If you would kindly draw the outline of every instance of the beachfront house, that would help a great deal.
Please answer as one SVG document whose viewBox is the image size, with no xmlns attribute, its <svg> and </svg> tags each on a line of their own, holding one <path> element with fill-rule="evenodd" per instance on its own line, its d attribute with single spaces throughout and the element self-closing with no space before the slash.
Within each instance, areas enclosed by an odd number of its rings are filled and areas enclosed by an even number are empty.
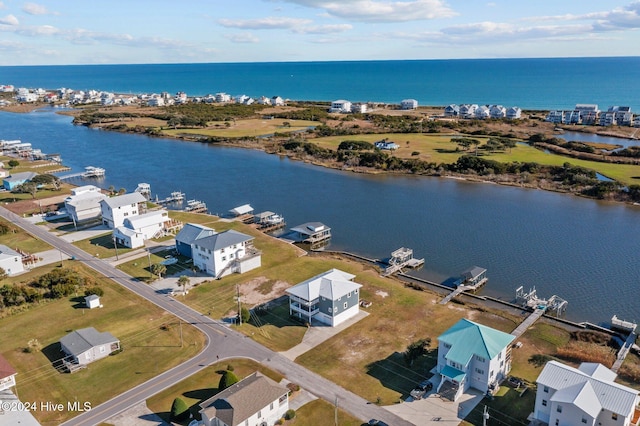
<svg viewBox="0 0 640 426">
<path fill-rule="evenodd" d="M 261 252 L 253 246 L 254 237 L 232 230 L 222 232 L 199 238 L 192 242 L 192 254 L 193 264 L 201 270 L 218 278 L 225 276 L 232 273 L 243 273 L 252 270 L 261 266 Z"/>
<path fill-rule="evenodd" d="M 610 109 L 609 110 L 601 113 L 600 116 L 599 121 L 599 125 L 605 127 L 612 126 L 616 123 L 615 119 L 616 115 L 616 112 Z"/>
<path fill-rule="evenodd" d="M 101 216 L 101 201 L 106 199 L 107 197 L 99 188 L 93 185 L 86 185 L 84 186 L 77 187 L 71 190 L 71 195 L 65 199 L 65 208 L 75 224 L 92 220 L 98 220 Z"/>
<path fill-rule="evenodd" d="M 459 116 L 462 118 L 466 119 L 470 119 L 475 118 L 475 113 L 478 108 L 478 104 L 462 104 L 459 108 Z"/>
<path fill-rule="evenodd" d="M 455 104 L 451 104 L 444 108 L 444 116 L 447 117 L 458 117 L 459 115 L 459 106 Z"/>
<path fill-rule="evenodd" d="M 30 181 L 38 174 L 34 172 L 20 172 L 18 173 L 12 173 L 9 177 L 4 178 L 3 182 L 3 186 L 6 190 L 11 191 L 20 185 L 21 185 Z"/>
<path fill-rule="evenodd" d="M 586 125 L 596 125 L 599 120 L 600 111 L 597 104 L 576 104 L 574 110 L 579 113 L 580 116 L 579 123 Z"/>
<path fill-rule="evenodd" d="M 351 111 L 350 112 L 354 113 L 358 113 L 363 114 L 367 112 L 368 108 L 367 103 L 353 103 L 351 107 Z"/>
<path fill-rule="evenodd" d="M 124 219 L 139 215 L 144 210 L 146 201 L 145 197 L 140 192 L 132 192 L 134 193 L 125 194 L 120 196 L 108 198 L 100 201 L 102 221 L 104 225 L 105 225 L 112 229 L 123 226 Z"/>
<path fill-rule="evenodd" d="M 187 223 L 178 233 L 175 238 L 176 251 L 182 255 L 191 258 L 193 257 L 195 241 L 202 238 L 216 234 L 215 230 L 202 225 L 197 224 Z"/>
<path fill-rule="evenodd" d="M 572 110 L 566 110 L 568 111 L 563 111 L 563 114 L 561 122 L 567 124 L 579 124 L 581 121 L 581 115 L 580 111 Z"/>
<path fill-rule="evenodd" d="M 17 372 L 6 359 L 0 354 L 0 392 L 11 388 L 16 385 L 15 376 Z"/>
<path fill-rule="evenodd" d="M 491 114 L 490 107 L 486 105 L 482 105 L 477 108 L 475 112 L 475 118 L 480 119 L 487 119 L 491 117 Z"/>
<path fill-rule="evenodd" d="M 400 106 L 402 110 L 412 110 L 417 108 L 418 106 L 418 101 L 414 99 L 405 99 L 401 101 Z"/>
<path fill-rule="evenodd" d="M 637 407 L 640 402 L 639 392 L 634 389 L 615 383 L 616 373 L 598 363 L 583 363 L 577 368 L 571 367 L 556 361 L 549 361 L 544 367 L 537 380 L 537 391 L 534 411 L 531 416 L 533 420 L 549 425 L 586 426 L 622 426 L 637 425 L 640 418 L 640 411 Z"/>
<path fill-rule="evenodd" d="M 336 100 L 331 103 L 329 110 L 330 113 L 349 113 L 351 112 L 352 104 L 350 101 L 344 100 Z"/>
<path fill-rule="evenodd" d="M 564 123 L 565 116 L 564 111 L 558 110 L 550 110 L 545 119 L 545 121 L 558 124 Z"/>
<path fill-rule="evenodd" d="M 506 109 L 504 106 L 500 105 L 493 105 L 491 106 L 490 107 L 490 118 L 496 119 L 505 118 L 506 116 Z"/>
<path fill-rule="evenodd" d="M 258 372 L 254 373 L 227 388 L 200 404 L 201 424 L 205 426 L 274 426 L 285 414 L 289 408 L 288 395 L 290 390 Z"/>
<path fill-rule="evenodd" d="M 120 349 L 120 341 L 108 332 L 98 332 L 94 327 L 90 327 L 74 331 L 61 338 L 60 342 L 62 351 L 66 356 L 68 361 L 74 364 L 85 365 L 105 357 L 115 351 Z"/>
<path fill-rule="evenodd" d="M 631 107 L 627 106 L 619 106 L 615 108 L 615 121 L 618 126 L 632 126 L 634 116 L 631 110 Z"/>
<path fill-rule="evenodd" d="M 353 282 L 355 275 L 336 269 L 332 269 L 321 274 L 315 276 L 286 290 L 289 297 L 290 314 L 309 324 L 313 324 L 314 320 L 333 327 L 338 325 L 358 314 L 359 310 L 359 290 L 363 285 Z"/>
<path fill-rule="evenodd" d="M 152 211 L 147 213 L 125 218 L 123 221 L 123 225 L 118 227 L 113 230 L 113 237 L 117 244 L 130 248 L 138 248 L 144 246 L 144 241 L 149 239 L 156 238 L 163 236 L 165 231 L 166 226 L 171 220 L 166 209 L 161 209 Z"/>
<path fill-rule="evenodd" d="M 522 111 L 520 107 L 514 106 L 515 107 L 511 107 L 507 108 L 506 113 L 506 118 L 512 120 L 521 118 Z"/>
<path fill-rule="evenodd" d="M 24 266 L 22 260 L 22 255 L 14 250 L 4 245 L 0 245 L 0 267 L 4 270 L 6 274 L 10 276 L 15 275 L 21 273 L 25 271 Z"/>
<path fill-rule="evenodd" d="M 471 387 L 485 394 L 494 389 L 508 374 L 511 368 L 511 344 L 515 336 L 465 319 L 461 319 L 439 337 L 437 371 L 441 379 L 437 391 L 442 396 L 454 401 Z"/>
<path fill-rule="evenodd" d="M 374 143 L 375 148 L 382 150 L 397 150 L 400 146 L 394 142 L 386 140 L 382 140 Z"/>
<path fill-rule="evenodd" d="M 279 96 L 273 96 L 271 99 L 271 105 L 274 106 L 284 106 L 285 102 L 284 99 Z"/>
</svg>

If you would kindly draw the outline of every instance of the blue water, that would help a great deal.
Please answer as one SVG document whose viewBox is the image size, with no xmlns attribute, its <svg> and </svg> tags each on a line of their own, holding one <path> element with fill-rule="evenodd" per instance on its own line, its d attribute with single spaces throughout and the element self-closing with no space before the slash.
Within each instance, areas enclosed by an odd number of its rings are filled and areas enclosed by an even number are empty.
<svg viewBox="0 0 640 426">
<path fill-rule="evenodd" d="M 188 197 L 204 200 L 212 212 L 224 213 L 238 205 L 249 203 L 258 211 L 270 210 L 284 215 L 290 226 L 310 221 L 322 221 L 333 228 L 332 249 L 352 251 L 373 258 L 387 258 L 391 251 L 402 246 L 411 247 L 418 257 L 425 257 L 425 268 L 417 273 L 427 279 L 443 281 L 473 265 L 487 267 L 490 280 L 483 293 L 511 301 L 518 286 L 536 287 L 541 297 L 559 296 L 569 301 L 567 318 L 580 321 L 607 322 L 614 313 L 628 320 L 640 320 L 637 304 L 640 275 L 640 207 L 601 202 L 557 193 L 428 177 L 363 175 L 326 169 L 259 152 L 176 140 L 108 132 L 72 125 L 70 117 L 58 115 L 49 110 L 27 114 L 0 113 L 0 139 L 21 139 L 48 153 L 57 152 L 76 172 L 89 165 L 107 168 L 105 180 L 74 181 L 78 185 L 93 183 L 105 188 L 111 185 L 131 191 L 141 182 L 151 183 L 152 191 L 162 198 L 177 190 L 184 191 Z"/>
<path fill-rule="evenodd" d="M 597 103 L 602 110 L 614 105 L 629 105 L 637 112 L 640 108 L 640 57 L 618 57 L 614 58 L 582 58 L 380 61 L 183 64 L 55 66 L 26 66 L 0 67 L 0 84 L 12 84 L 17 87 L 70 88 L 81 90 L 92 89 L 134 94 L 184 91 L 191 96 L 220 92 L 226 92 L 232 95 L 246 94 L 253 97 L 266 96 L 280 96 L 286 99 L 331 101 L 337 99 L 391 103 L 398 103 L 404 98 L 416 98 L 421 105 L 446 105 L 452 103 L 500 104 L 528 109 L 570 109 L 577 103 Z"/>
</svg>

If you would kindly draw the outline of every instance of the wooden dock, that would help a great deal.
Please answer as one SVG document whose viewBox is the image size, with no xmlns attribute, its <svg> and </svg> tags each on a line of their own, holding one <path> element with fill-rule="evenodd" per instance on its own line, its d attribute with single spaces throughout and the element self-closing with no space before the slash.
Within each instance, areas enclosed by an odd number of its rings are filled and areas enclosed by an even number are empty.
<svg viewBox="0 0 640 426">
<path fill-rule="evenodd" d="M 546 306 L 545 308 L 538 308 L 533 311 L 524 321 L 513 330 L 510 334 L 515 336 L 516 340 L 518 338 L 530 327 L 539 319 L 542 317 L 546 310 Z"/>
<path fill-rule="evenodd" d="M 402 269 L 406 267 L 413 268 L 418 268 L 424 264 L 424 258 L 420 259 L 413 258 L 413 249 L 402 247 L 392 252 L 388 264 L 389 266 L 385 268 L 383 276 L 388 276 L 402 270 Z"/>
<path fill-rule="evenodd" d="M 456 288 L 444 298 L 440 301 L 440 304 L 443 305 L 447 304 L 450 301 L 455 297 L 461 294 L 468 289 L 465 285 L 460 285 Z"/>
<path fill-rule="evenodd" d="M 626 357 L 630 351 L 632 347 L 635 342 L 637 336 L 636 336 L 635 332 L 630 332 L 625 342 L 618 352 L 617 358 L 612 367 L 611 370 L 617 373 L 619 369 L 622 365 Z"/>
</svg>

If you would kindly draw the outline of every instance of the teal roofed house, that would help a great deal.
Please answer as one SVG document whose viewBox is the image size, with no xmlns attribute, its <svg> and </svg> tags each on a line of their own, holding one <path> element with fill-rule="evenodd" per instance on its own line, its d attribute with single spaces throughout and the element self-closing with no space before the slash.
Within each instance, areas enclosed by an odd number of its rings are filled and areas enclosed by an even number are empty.
<svg viewBox="0 0 640 426">
<path fill-rule="evenodd" d="M 492 389 L 507 376 L 511 368 L 511 343 L 516 337 L 466 319 L 461 319 L 449 329 L 439 336 L 438 358 L 437 371 L 441 376 L 441 380 L 437 390 L 439 394 L 454 401 L 468 389 L 473 388 L 485 393 Z"/>
</svg>

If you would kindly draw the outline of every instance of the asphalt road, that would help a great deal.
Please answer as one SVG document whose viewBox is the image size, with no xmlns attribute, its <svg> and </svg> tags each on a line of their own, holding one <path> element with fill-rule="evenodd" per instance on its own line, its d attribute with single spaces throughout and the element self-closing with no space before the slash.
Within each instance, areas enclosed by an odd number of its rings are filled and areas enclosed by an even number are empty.
<svg viewBox="0 0 640 426">
<path fill-rule="evenodd" d="M 117 269 L 107 262 L 93 257 L 42 228 L 27 221 L 4 208 L 0 206 L 0 216 L 19 226 L 34 236 L 81 262 L 136 294 L 148 300 L 184 321 L 193 325 L 206 335 L 207 343 L 199 354 L 187 361 L 163 373 L 64 423 L 65 426 L 96 425 L 137 404 L 221 359 L 239 357 L 250 358 L 277 371 L 313 394 L 333 404 L 337 401 L 339 408 L 364 421 L 375 418 L 383 420 L 392 426 L 409 426 L 413 424 L 378 406 L 377 406 L 277 353 L 268 349 L 242 334 L 224 325 L 205 316 L 165 294 L 159 294 L 152 288 Z"/>
</svg>

